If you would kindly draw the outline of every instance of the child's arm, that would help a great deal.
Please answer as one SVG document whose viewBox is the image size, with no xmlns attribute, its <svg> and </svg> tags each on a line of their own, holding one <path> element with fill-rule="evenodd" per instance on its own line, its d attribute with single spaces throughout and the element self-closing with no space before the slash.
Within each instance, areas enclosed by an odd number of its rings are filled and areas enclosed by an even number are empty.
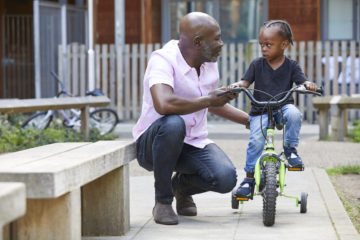
<svg viewBox="0 0 360 240">
<path fill-rule="evenodd" d="M 247 88 L 250 86 L 250 82 L 246 80 L 241 80 L 237 82 L 230 85 L 230 88 L 238 87 L 242 87 Z"/>
</svg>

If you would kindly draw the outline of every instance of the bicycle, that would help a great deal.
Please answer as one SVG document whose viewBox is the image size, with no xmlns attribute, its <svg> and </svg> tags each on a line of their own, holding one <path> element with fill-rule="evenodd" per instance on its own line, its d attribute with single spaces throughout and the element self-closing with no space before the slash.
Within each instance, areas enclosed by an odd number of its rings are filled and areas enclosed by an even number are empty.
<svg viewBox="0 0 360 240">
<path fill-rule="evenodd" d="M 21 127 L 25 129 L 31 127 L 40 129 L 44 129 L 48 128 L 50 124 L 56 115 L 57 111 L 61 115 L 63 120 L 62 123 L 64 127 L 73 128 L 79 131 L 81 123 L 80 118 L 81 114 L 81 110 L 77 109 L 71 109 L 67 110 L 50 110 L 46 111 L 38 112 L 32 115 L 21 124 Z M 90 119 L 89 117 L 90 128 L 98 128 L 100 135 L 110 133 L 115 129 L 116 125 L 120 122 L 117 113 L 113 110 L 109 108 L 100 108 L 96 109 L 90 109 Z M 60 86 L 61 90 L 57 93 L 56 98 L 65 97 L 73 97 L 73 95 L 68 92 L 56 73 L 51 72 L 52 75 L 57 82 Z M 104 96 L 100 89 L 94 89 L 96 90 L 86 92 L 86 96 Z"/>
<path fill-rule="evenodd" d="M 299 85 L 301 86 L 295 86 L 288 91 L 283 93 L 285 96 L 279 100 L 273 97 L 268 101 L 257 101 L 249 89 L 240 87 L 234 88 L 219 94 L 220 95 L 231 93 L 239 93 L 243 91 L 250 98 L 251 102 L 260 107 L 267 108 L 268 122 L 266 133 L 264 136 L 266 140 L 265 146 L 265 150 L 256 162 L 254 175 L 255 179 L 255 187 L 250 197 L 238 196 L 236 194 L 236 188 L 231 195 L 231 204 L 233 209 L 239 209 L 239 201 L 242 205 L 244 201 L 252 200 L 254 195 L 262 195 L 263 199 L 263 222 L 265 226 L 271 226 L 275 223 L 276 199 L 279 196 L 295 199 L 297 208 L 300 203 L 300 213 L 307 213 L 307 200 L 308 194 L 302 191 L 300 199 L 297 197 L 284 194 L 285 178 L 286 169 L 289 171 L 303 171 L 304 167 L 290 167 L 283 158 L 284 152 L 278 155 L 275 151 L 274 142 L 274 137 L 275 127 L 277 124 L 273 116 L 273 108 L 283 105 L 293 92 L 305 94 L 312 94 L 321 96 L 324 91 L 320 88 L 315 92 L 306 90 L 305 86 Z M 276 191 L 280 186 L 280 192 Z"/>
</svg>

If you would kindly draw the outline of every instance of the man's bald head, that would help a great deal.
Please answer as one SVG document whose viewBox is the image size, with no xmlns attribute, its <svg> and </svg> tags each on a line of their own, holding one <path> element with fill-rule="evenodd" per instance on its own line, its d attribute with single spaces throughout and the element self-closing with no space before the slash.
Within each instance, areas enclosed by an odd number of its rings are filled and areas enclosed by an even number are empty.
<svg viewBox="0 0 360 240">
<path fill-rule="evenodd" d="M 188 14 L 183 17 L 180 23 L 180 31 L 179 48 L 184 58 L 189 65 L 190 66 L 195 67 L 199 70 L 200 65 L 205 62 L 216 62 L 221 50 L 223 43 L 221 39 L 221 31 L 219 25 L 215 19 L 207 14 L 199 12 L 193 12 Z"/>
<path fill-rule="evenodd" d="M 208 14 L 200 12 L 193 12 L 188 14 L 183 17 L 180 23 L 180 38 L 185 37 L 189 39 L 192 39 L 197 36 L 203 36 L 210 30 L 214 29 L 214 27 L 219 27 L 219 26 L 216 20 Z"/>
</svg>

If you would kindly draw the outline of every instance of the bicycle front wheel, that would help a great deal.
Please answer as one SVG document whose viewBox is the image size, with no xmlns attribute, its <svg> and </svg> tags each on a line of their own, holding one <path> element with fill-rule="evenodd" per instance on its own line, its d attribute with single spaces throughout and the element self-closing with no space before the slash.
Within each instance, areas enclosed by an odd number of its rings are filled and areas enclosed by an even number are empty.
<svg viewBox="0 0 360 240">
<path fill-rule="evenodd" d="M 24 121 L 21 126 L 22 128 L 26 129 L 30 127 L 41 129 L 46 129 L 50 124 L 53 118 L 53 116 L 51 112 L 49 111 L 42 111 L 44 112 L 39 112 L 34 114 Z"/>
<path fill-rule="evenodd" d="M 271 226 L 273 225 L 275 221 L 276 203 L 276 199 L 278 195 L 277 190 L 277 174 L 276 163 L 270 161 L 266 163 L 264 171 L 265 183 L 265 188 L 262 193 L 263 193 L 263 222 L 265 226 Z"/>
<path fill-rule="evenodd" d="M 97 109 L 90 113 L 90 127 L 93 128 L 97 128 L 99 131 L 101 135 L 107 134 L 112 132 L 116 126 L 119 120 L 117 114 L 114 110 L 106 108 L 99 108 L 101 109 Z"/>
</svg>

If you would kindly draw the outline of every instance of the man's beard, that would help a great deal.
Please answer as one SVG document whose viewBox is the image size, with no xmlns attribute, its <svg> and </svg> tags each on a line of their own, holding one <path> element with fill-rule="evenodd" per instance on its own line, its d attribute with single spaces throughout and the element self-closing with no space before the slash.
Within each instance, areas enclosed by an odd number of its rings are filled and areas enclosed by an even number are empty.
<svg viewBox="0 0 360 240">
<path fill-rule="evenodd" d="M 213 54 L 211 50 L 211 48 L 207 43 L 206 45 L 205 43 L 204 48 L 202 52 L 202 56 L 205 60 L 205 62 L 216 62 L 218 57 L 219 56 L 213 55 Z"/>
</svg>

